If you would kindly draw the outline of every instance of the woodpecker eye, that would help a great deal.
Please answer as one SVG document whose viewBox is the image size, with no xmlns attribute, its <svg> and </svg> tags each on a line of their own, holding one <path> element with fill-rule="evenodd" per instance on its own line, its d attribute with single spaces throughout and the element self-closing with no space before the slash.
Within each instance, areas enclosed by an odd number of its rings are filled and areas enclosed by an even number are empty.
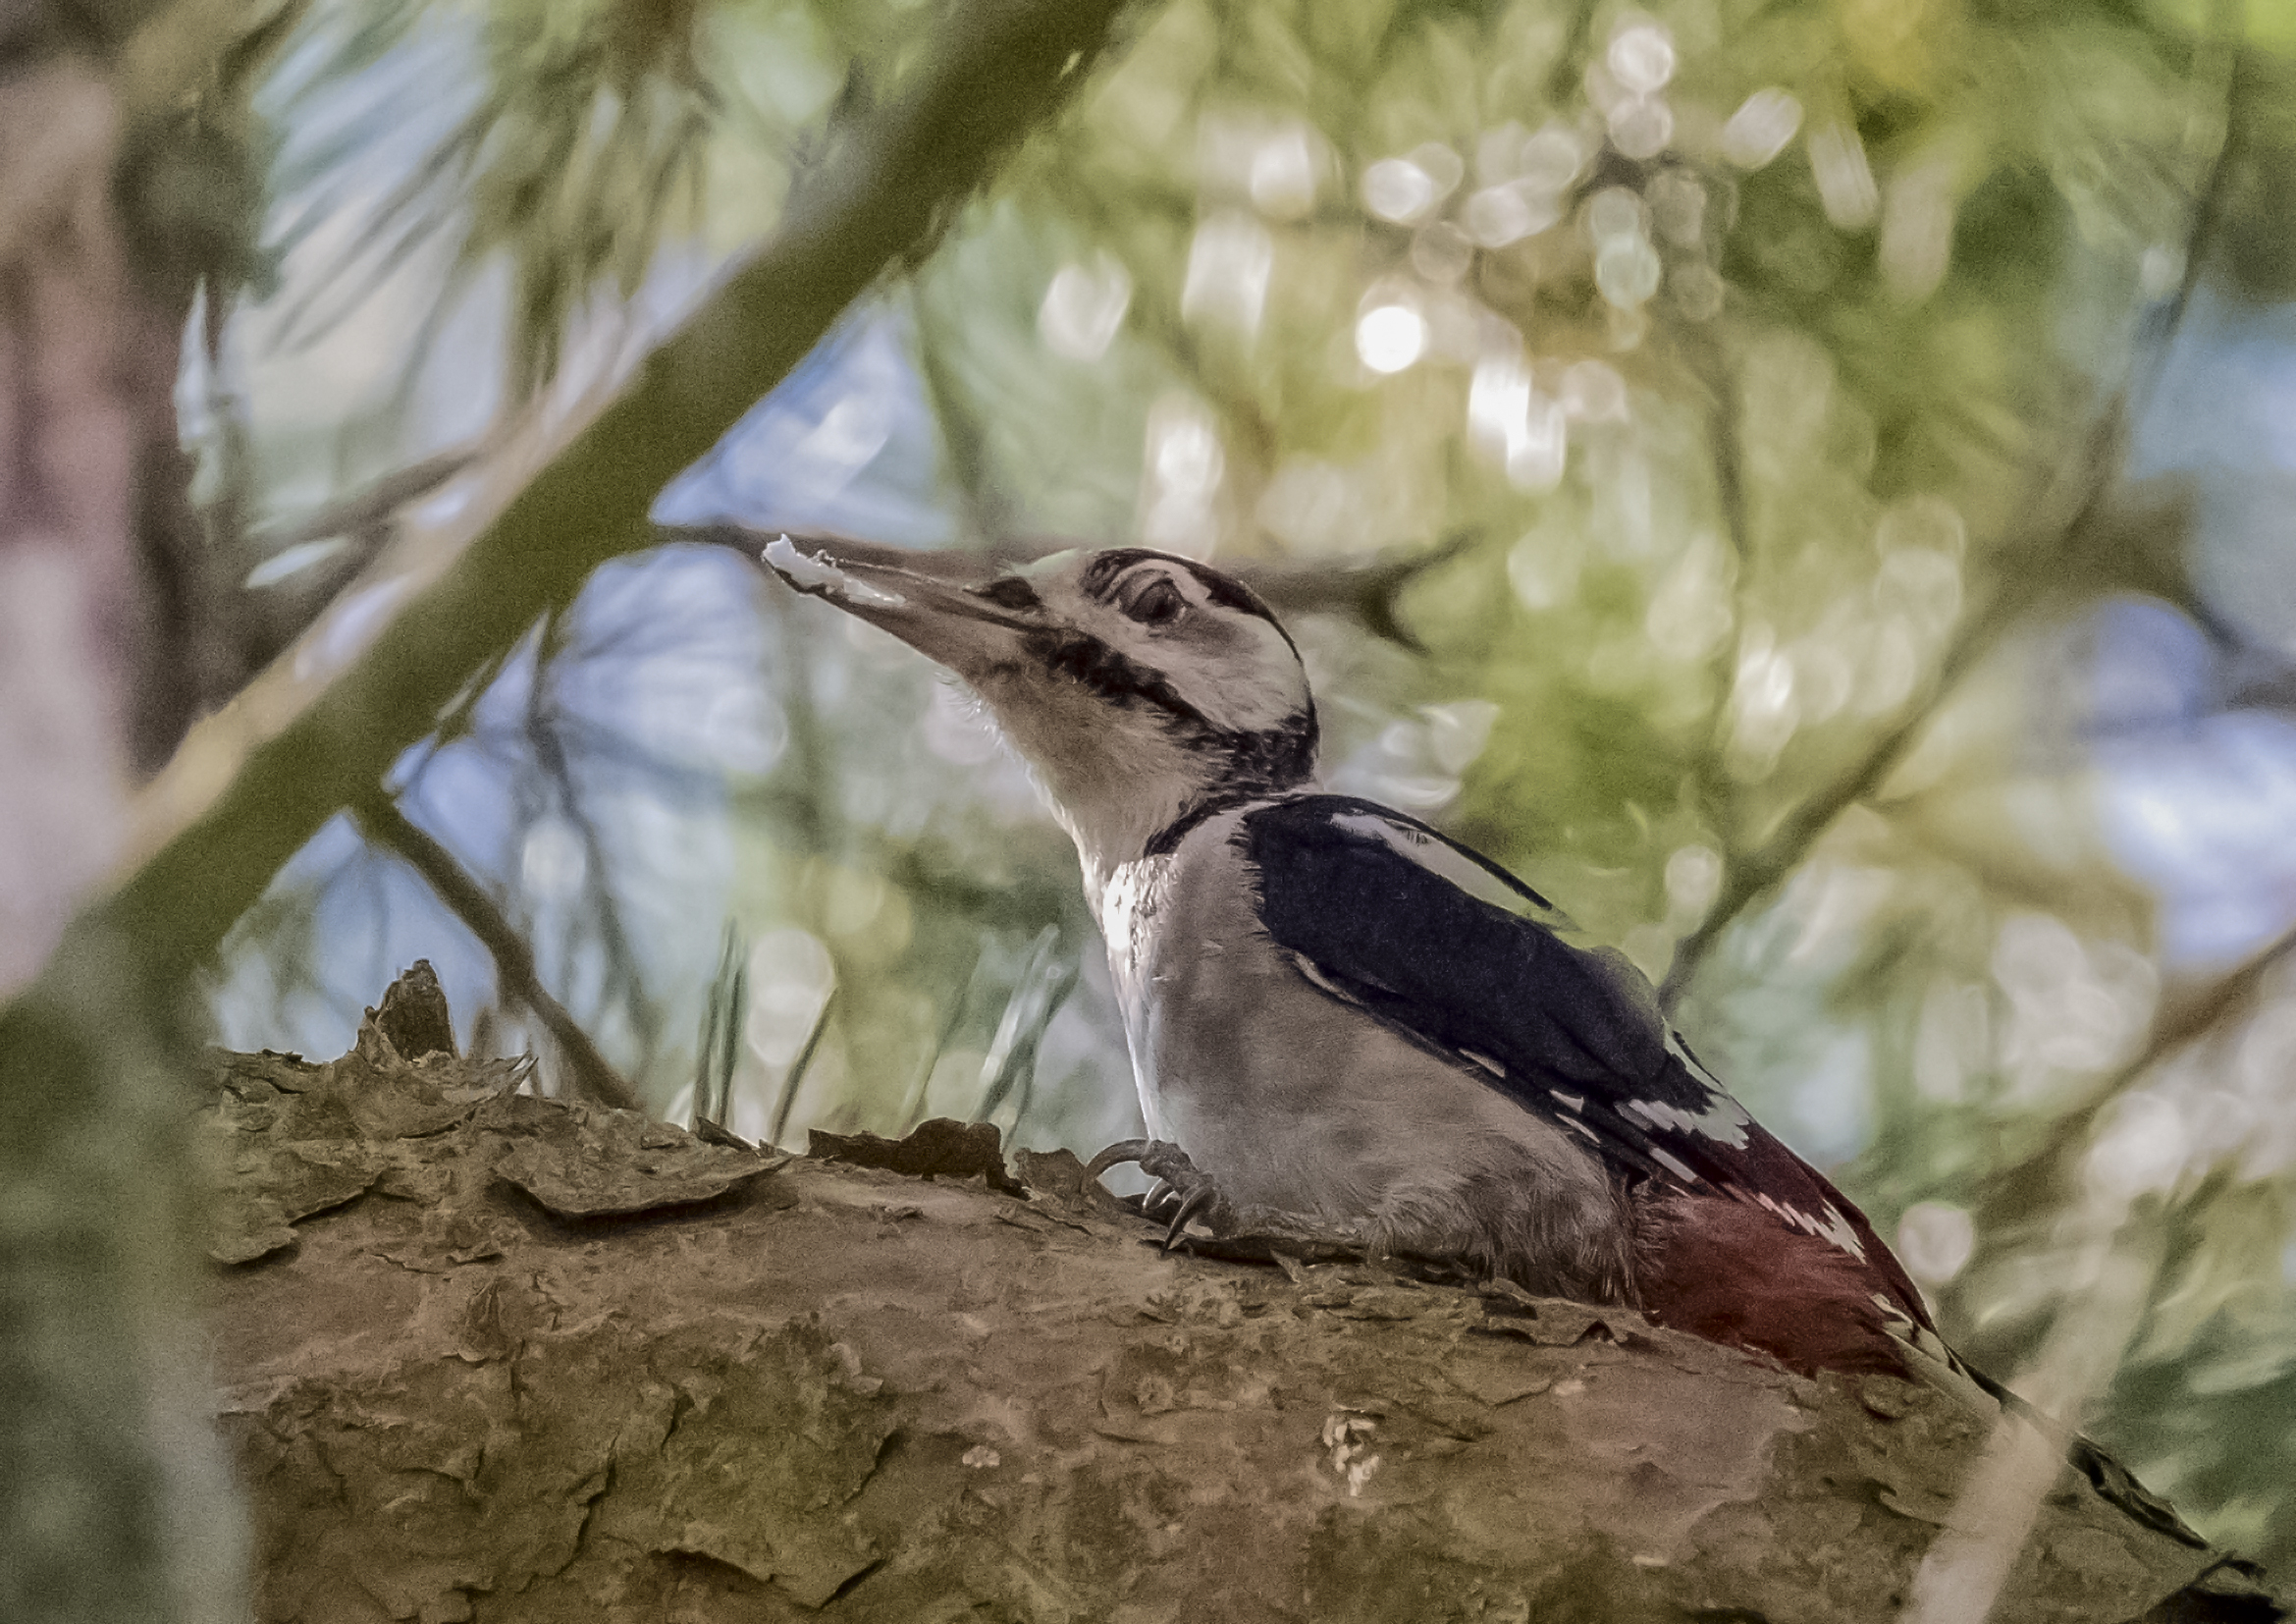
<svg viewBox="0 0 2296 1624">
<path fill-rule="evenodd" d="M 1176 583 L 1167 575 L 1158 573 L 1150 576 L 1138 588 L 1125 595 L 1122 606 L 1128 617 L 1144 624 L 1154 626 L 1167 624 L 1178 619 L 1188 606 L 1186 599 Z"/>
</svg>

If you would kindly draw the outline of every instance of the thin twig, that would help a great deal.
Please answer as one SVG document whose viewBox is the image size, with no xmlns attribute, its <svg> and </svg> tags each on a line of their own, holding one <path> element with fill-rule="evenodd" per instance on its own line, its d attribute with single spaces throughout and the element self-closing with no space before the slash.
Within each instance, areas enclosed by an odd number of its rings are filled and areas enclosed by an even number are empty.
<svg viewBox="0 0 2296 1624">
<path fill-rule="evenodd" d="M 722 1128 L 730 1108 L 730 1092 L 746 1013 L 747 996 L 746 952 L 739 921 L 729 916 L 725 923 L 718 972 L 708 991 L 701 1047 L 694 1084 L 693 1118 L 697 1125 L 707 1122 Z"/>
<path fill-rule="evenodd" d="M 977 942 L 964 976 L 956 985 L 956 993 L 949 1005 L 935 1041 L 919 1069 L 913 1086 L 896 1119 L 897 1128 L 904 1134 L 914 1129 L 921 1119 L 928 1101 L 932 1077 L 941 1057 L 947 1051 L 962 1023 L 969 1003 L 973 977 L 980 963 L 980 949 Z"/>
<path fill-rule="evenodd" d="M 945 351 L 946 331 L 929 310 L 921 280 L 912 280 L 908 291 L 920 373 L 969 527 L 980 537 L 998 537 L 1007 532 L 1015 506 L 998 485 L 991 467 L 987 433 L 971 401 L 967 399 L 951 369 Z"/>
<path fill-rule="evenodd" d="M 566 1056 L 577 1089 L 592 1100 L 620 1109 L 640 1110 L 638 1094 L 602 1056 L 577 1022 L 540 983 L 530 947 L 498 905 L 445 845 L 411 822 L 388 794 L 378 789 L 356 801 L 351 811 L 369 839 L 400 857 L 420 875 L 443 903 L 473 933 L 493 957 L 503 990 L 532 1010 Z"/>
<path fill-rule="evenodd" d="M 248 535 L 244 545 L 249 554 L 269 556 L 302 543 L 368 531 L 394 517 L 402 508 L 430 494 L 473 464 L 482 456 L 484 447 L 470 446 L 442 453 L 384 475 L 345 497 L 298 517 Z"/>
<path fill-rule="evenodd" d="M 1702 923 L 1680 942 L 1661 990 L 1662 1004 L 1673 1009 L 1712 945 L 1745 908 L 1800 865 L 1817 841 L 1842 812 L 1875 793 L 1903 759 L 1959 679 L 1984 657 L 2041 592 L 2038 557 L 2071 536 L 2093 514 L 2086 506 L 2072 520 L 2003 549 L 2004 556 L 2025 558 L 2024 567 L 2003 570 L 2005 583 L 1977 614 L 1963 622 L 1941 661 L 1926 698 L 1875 740 L 1862 758 L 1826 789 L 1799 804 L 1763 846 L 1730 864 L 1718 895 Z M 2094 493 L 2100 499 L 2106 487 L 2100 483 Z"/>
<path fill-rule="evenodd" d="M 770 1146 L 778 1147 L 786 1130 L 788 1120 L 800 1086 L 809 1069 L 828 1027 L 837 997 L 837 989 L 832 988 L 823 1004 L 809 1033 L 783 1080 L 773 1118 L 767 1142 Z"/>
<path fill-rule="evenodd" d="M 523 727 L 523 737 L 538 769 L 555 790 L 552 808 L 573 826 L 585 853 L 584 890 L 593 900 L 607 968 L 604 997 L 619 993 L 625 1000 L 643 1066 L 650 1063 L 659 1044 L 661 1018 L 644 986 L 638 951 L 627 931 L 610 881 L 610 854 L 595 819 L 590 816 L 575 784 L 572 764 L 559 730 L 561 712 L 556 703 L 555 674 L 565 643 L 566 615 L 545 615 Z"/>
<path fill-rule="evenodd" d="M 1719 640 L 1711 659 L 1711 678 L 1716 696 L 1716 723 L 1691 764 L 1699 812 L 1725 844 L 1725 872 L 1735 863 L 1725 825 L 1722 723 L 1727 717 L 1739 653 L 1735 633 L 1743 623 L 1753 576 L 1754 548 L 1745 482 L 1742 426 L 1736 384 L 1719 342 L 1709 334 L 1686 335 L 1681 346 L 1686 362 L 1709 396 L 1705 430 L 1715 493 L 1734 566 L 1730 628 Z"/>
</svg>

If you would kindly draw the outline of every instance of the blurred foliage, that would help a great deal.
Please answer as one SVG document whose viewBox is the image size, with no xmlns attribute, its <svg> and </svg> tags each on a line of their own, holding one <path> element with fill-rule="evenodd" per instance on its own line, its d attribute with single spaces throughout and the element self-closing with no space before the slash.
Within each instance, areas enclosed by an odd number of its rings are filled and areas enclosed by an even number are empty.
<svg viewBox="0 0 2296 1624">
<path fill-rule="evenodd" d="M 2224 549 L 2291 576 L 2283 529 L 2208 533 L 2213 472 L 2136 479 L 2178 370 L 2221 366 L 2243 315 L 2296 299 L 2296 39 L 2279 8 L 2118 0 L 1681 0 L 1675 4 L 1167 1 L 1139 12 L 1129 47 L 886 299 L 731 439 L 693 501 L 747 523 L 841 523 L 899 541 L 1133 538 L 1223 559 L 1337 559 L 1469 540 L 1403 599 L 1424 659 L 1324 617 L 1299 626 L 1324 708 L 1328 781 L 1436 819 L 1515 868 L 1677 989 L 1683 1027 L 1756 1112 L 1841 1177 L 1932 1287 L 1955 1341 L 2004 1377 L 2041 1361 L 2109 1255 L 2143 1261 L 2127 1350 L 2089 1423 L 2205 1528 L 2284 1565 L 2296 1561 L 2296 986 L 2260 973 L 2188 1033 L 2174 1015 L 2296 915 L 2291 870 L 2255 877 L 2278 913 L 2203 950 L 2176 947 L 2170 881 L 2131 858 L 2116 789 L 2185 743 L 2296 666 L 2296 601 L 2227 597 Z M 487 876 L 561 998 L 659 1105 L 695 1080 L 730 1093 L 727 1126 L 899 1130 L 923 1115 L 989 1112 L 1033 1141 L 1089 1148 L 1133 1126 L 1123 1044 L 1065 841 L 966 702 L 887 641 L 757 586 L 723 556 L 674 552 L 604 572 L 399 778 L 413 812 Z M 236 365 L 252 402 L 297 398 L 331 345 L 383 347 L 382 384 L 273 423 L 254 451 L 274 514 L 438 449 L 447 394 L 533 398 L 602 298 L 645 298 L 767 225 L 817 145 L 912 64 L 923 6 L 398 1 L 315 8 L 258 100 L 277 128 L 270 284 L 251 291 Z M 339 830 L 307 851 L 238 934 L 218 1006 L 240 1047 L 318 1031 L 387 978 L 375 957 L 441 952 L 437 908 Z M 2183 637 L 2202 675 L 2130 711 L 2126 674 Z M 526 1041 L 499 1012 L 485 1041 Z"/>
</svg>

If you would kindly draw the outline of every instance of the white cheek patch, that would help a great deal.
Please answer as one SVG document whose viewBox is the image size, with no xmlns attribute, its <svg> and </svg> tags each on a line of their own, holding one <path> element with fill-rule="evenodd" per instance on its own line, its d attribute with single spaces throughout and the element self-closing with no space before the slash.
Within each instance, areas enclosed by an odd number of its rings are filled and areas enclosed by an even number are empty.
<svg viewBox="0 0 2296 1624">
<path fill-rule="evenodd" d="M 1191 596 L 1191 616 L 1203 623 L 1183 626 L 1162 635 L 1127 620 L 1111 616 L 1102 640 L 1142 668 L 1163 675 L 1182 699 L 1216 729 L 1233 733 L 1256 733 L 1276 729 L 1308 709 L 1309 698 L 1306 676 L 1295 650 L 1271 623 L 1201 601 L 1201 588 L 1187 578 L 1176 578 L 1183 593 Z"/>
<path fill-rule="evenodd" d="M 1216 686 L 1199 705 L 1210 721 L 1227 731 L 1250 733 L 1272 730 L 1308 708 L 1308 693 L 1305 673 L 1293 647 L 1273 624 L 1256 617 L 1226 616 L 1220 629 L 1242 640 L 1245 648 L 1214 663 Z"/>
</svg>

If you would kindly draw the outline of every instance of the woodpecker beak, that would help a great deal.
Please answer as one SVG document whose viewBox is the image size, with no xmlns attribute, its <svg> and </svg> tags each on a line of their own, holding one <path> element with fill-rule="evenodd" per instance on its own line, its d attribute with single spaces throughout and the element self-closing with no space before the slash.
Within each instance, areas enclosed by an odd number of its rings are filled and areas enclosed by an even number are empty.
<svg viewBox="0 0 2296 1624">
<path fill-rule="evenodd" d="M 993 578 L 985 562 L 977 582 L 954 573 L 959 566 L 949 553 L 933 555 L 933 571 L 913 568 L 919 555 L 870 544 L 841 542 L 807 555 L 784 534 L 766 547 L 761 561 L 793 589 L 828 600 L 858 619 L 884 629 L 932 659 L 969 679 L 1017 659 L 1022 638 L 1042 628 L 1041 618 L 999 603 L 985 595 Z"/>
</svg>

